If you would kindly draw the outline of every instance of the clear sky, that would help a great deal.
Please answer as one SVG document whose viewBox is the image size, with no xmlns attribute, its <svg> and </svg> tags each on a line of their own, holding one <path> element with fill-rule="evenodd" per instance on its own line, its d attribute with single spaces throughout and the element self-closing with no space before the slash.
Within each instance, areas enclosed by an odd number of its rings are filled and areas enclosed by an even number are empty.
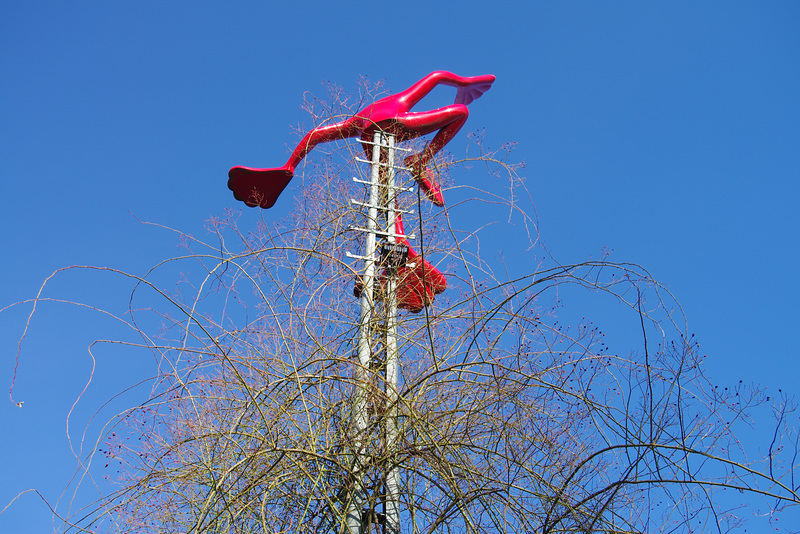
<svg viewBox="0 0 800 534">
<path fill-rule="evenodd" d="M 296 139 L 291 128 L 310 124 L 300 107 L 304 91 L 323 93 L 323 80 L 354 89 L 361 74 L 399 91 L 434 69 L 465 75 L 496 74 L 495 87 L 472 105 L 466 131 L 484 130 L 488 145 L 516 141 L 546 247 L 564 264 L 599 256 L 603 246 L 614 250 L 611 260 L 641 263 L 679 299 L 707 357 L 709 375 L 722 386 L 742 379 L 796 394 L 800 367 L 794 339 L 800 323 L 798 265 L 800 140 L 800 2 L 478 2 L 474 1 L 336 2 L 286 2 L 3 2 L 0 8 L 0 251 L 0 307 L 35 296 L 42 281 L 57 268 L 77 264 L 106 265 L 142 275 L 156 261 L 177 254 L 175 235 L 140 223 L 141 219 L 203 236 L 203 220 L 240 207 L 225 186 L 231 165 L 274 166 L 282 164 Z M 76 466 L 66 439 L 65 417 L 91 371 L 90 342 L 117 334 L 113 321 L 73 307 L 48 304 L 35 319 L 25 343 L 14 395 L 24 406 L 0 402 L 0 507 L 26 488 L 38 488 L 49 500 L 57 501 Z M 71 273 L 57 278 L 45 296 L 125 309 L 132 284 L 104 273 Z M 92 408 L 153 365 L 130 352 L 102 349 L 87 406 Z M 50 529 L 50 512 L 39 499 L 28 493 L 0 518 L 0 532 L 41 532 Z M 10 386 L 17 345 L 30 305 L 0 312 L 0 378 Z M 514 261 L 514 240 L 503 244 L 506 260 Z M 271 211 L 277 219 L 292 204 L 286 201 Z M 91 410 L 71 430 L 78 438 Z M 244 210 L 241 221 L 256 217 L 256 210 Z M 465 135 L 451 147 L 457 153 Z"/>
</svg>

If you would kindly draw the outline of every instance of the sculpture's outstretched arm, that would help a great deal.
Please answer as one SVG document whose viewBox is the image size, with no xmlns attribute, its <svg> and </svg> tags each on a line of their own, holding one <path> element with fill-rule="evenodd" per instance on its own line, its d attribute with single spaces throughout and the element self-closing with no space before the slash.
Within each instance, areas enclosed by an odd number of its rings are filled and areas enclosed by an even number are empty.
<svg viewBox="0 0 800 534">
<path fill-rule="evenodd" d="M 360 131 L 356 120 L 352 118 L 343 122 L 315 128 L 305 135 L 293 152 L 286 164 L 282 167 L 270 169 L 260 169 L 237 166 L 230 169 L 229 174 L 228 186 L 233 192 L 236 199 L 244 202 L 250 207 L 259 206 L 266 209 L 272 207 L 282 192 L 291 180 L 295 169 L 300 162 L 317 144 L 359 135 Z"/>
<path fill-rule="evenodd" d="M 358 120 L 351 118 L 343 122 L 324 126 L 317 127 L 307 133 L 295 149 L 284 167 L 293 173 L 295 169 L 300 162 L 317 144 L 342 139 L 359 136 L 361 132 Z"/>
</svg>

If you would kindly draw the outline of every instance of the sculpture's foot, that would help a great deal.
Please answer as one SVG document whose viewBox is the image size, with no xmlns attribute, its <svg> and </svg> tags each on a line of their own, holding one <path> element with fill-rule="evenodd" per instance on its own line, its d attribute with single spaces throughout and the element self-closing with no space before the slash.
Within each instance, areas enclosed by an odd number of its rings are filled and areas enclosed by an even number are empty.
<svg viewBox="0 0 800 534">
<path fill-rule="evenodd" d="M 412 169 L 412 174 L 421 189 L 426 195 L 436 206 L 443 207 L 445 203 L 438 179 L 435 173 L 427 165 L 423 165 L 418 162 L 420 156 L 409 156 L 404 162 L 406 167 Z"/>
<path fill-rule="evenodd" d="M 397 303 L 399 308 L 408 310 L 414 313 L 420 313 L 425 306 L 430 305 L 434 300 L 435 296 L 443 292 L 447 288 L 447 283 L 443 274 L 431 264 L 418 257 L 413 260 L 414 267 L 404 266 L 398 268 L 397 279 Z"/>
<path fill-rule="evenodd" d="M 230 169 L 229 174 L 228 186 L 236 198 L 251 207 L 259 206 L 266 209 L 272 207 L 293 176 L 293 172 L 285 168 L 269 169 L 257 169 L 237 166 Z"/>
<path fill-rule="evenodd" d="M 425 306 L 430 305 L 438 294 L 442 293 L 447 288 L 447 283 L 443 274 L 431 264 L 418 258 L 404 266 L 399 267 L 397 271 L 397 284 L 396 295 L 398 308 L 408 310 L 413 313 L 420 313 Z M 377 276 L 377 282 L 374 289 L 376 300 L 385 298 L 386 272 Z M 363 290 L 363 281 L 359 275 L 356 280 L 353 292 L 355 297 L 360 298 Z M 415 265 L 409 268 L 410 263 Z"/>
</svg>

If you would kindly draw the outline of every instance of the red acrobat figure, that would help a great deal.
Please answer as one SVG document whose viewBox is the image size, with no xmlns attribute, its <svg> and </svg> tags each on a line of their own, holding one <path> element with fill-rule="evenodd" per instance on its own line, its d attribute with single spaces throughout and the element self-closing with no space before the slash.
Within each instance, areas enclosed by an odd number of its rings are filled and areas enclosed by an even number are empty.
<svg viewBox="0 0 800 534">
<path fill-rule="evenodd" d="M 468 118 L 468 105 L 490 88 L 495 79 L 493 75 L 462 77 L 446 71 L 435 71 L 404 91 L 379 100 L 342 122 L 315 128 L 305 135 L 284 166 L 271 169 L 257 169 L 237 166 L 230 169 L 228 185 L 235 197 L 249 206 L 272 207 L 293 176 L 295 169 L 302 159 L 319 143 L 360 136 L 364 141 L 371 141 L 374 131 L 379 129 L 395 135 L 398 141 L 405 141 L 438 131 L 429 144 L 419 153 L 405 158 L 405 165 L 413 170 L 414 178 L 430 200 L 437 206 L 444 206 L 444 200 L 438 181 L 428 166 L 432 159 L 460 130 Z M 426 261 L 417 262 L 418 254 L 409 247 L 409 262 L 416 266 L 399 268 L 398 306 L 418 313 L 447 287 L 443 274 Z M 457 92 L 454 104 L 430 111 L 411 112 L 412 108 L 434 88 L 440 84 L 456 87 Z M 402 234 L 402 221 L 398 220 L 398 233 Z"/>
</svg>

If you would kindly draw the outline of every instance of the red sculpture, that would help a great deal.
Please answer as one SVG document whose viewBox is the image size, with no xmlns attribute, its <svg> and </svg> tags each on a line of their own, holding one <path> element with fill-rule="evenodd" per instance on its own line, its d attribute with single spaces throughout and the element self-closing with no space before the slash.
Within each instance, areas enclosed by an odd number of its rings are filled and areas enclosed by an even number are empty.
<svg viewBox="0 0 800 534">
<path fill-rule="evenodd" d="M 417 313 L 434 300 L 435 296 L 443 292 L 448 287 L 444 275 L 429 262 L 421 258 L 408 243 L 407 239 L 403 238 L 398 243 L 408 245 L 408 255 L 406 264 L 396 268 L 395 272 L 397 277 L 396 294 L 398 307 Z M 378 276 L 378 292 L 385 292 L 385 283 L 388 269 L 383 274 Z M 363 287 L 363 281 L 358 277 L 354 289 L 354 295 L 360 298 Z M 398 216 L 396 220 L 396 234 L 405 235 L 401 218 Z"/>
<path fill-rule="evenodd" d="M 249 206 L 272 207 L 293 176 L 296 166 L 319 143 L 360 136 L 364 141 L 371 141 L 374 131 L 378 129 L 395 135 L 398 141 L 410 140 L 439 130 L 421 153 L 406 157 L 405 165 L 413 169 L 413 175 L 422 190 L 435 205 L 444 206 L 444 200 L 438 181 L 428 166 L 432 159 L 459 131 L 468 118 L 468 105 L 490 88 L 495 79 L 493 75 L 462 77 L 446 71 L 435 71 L 402 92 L 379 100 L 342 122 L 315 128 L 303 138 L 283 167 L 269 169 L 257 169 L 237 166 L 230 169 L 228 185 L 235 197 Z M 409 263 L 415 267 L 401 267 L 398 271 L 398 307 L 417 312 L 433 301 L 433 297 L 446 289 L 446 279 L 430 262 L 417 260 L 418 254 L 410 248 Z M 412 108 L 435 87 L 440 84 L 457 87 L 455 104 L 431 111 L 411 112 Z M 398 233 L 402 235 L 402 223 L 399 219 Z M 368 157 L 371 149 L 365 145 Z"/>
</svg>

